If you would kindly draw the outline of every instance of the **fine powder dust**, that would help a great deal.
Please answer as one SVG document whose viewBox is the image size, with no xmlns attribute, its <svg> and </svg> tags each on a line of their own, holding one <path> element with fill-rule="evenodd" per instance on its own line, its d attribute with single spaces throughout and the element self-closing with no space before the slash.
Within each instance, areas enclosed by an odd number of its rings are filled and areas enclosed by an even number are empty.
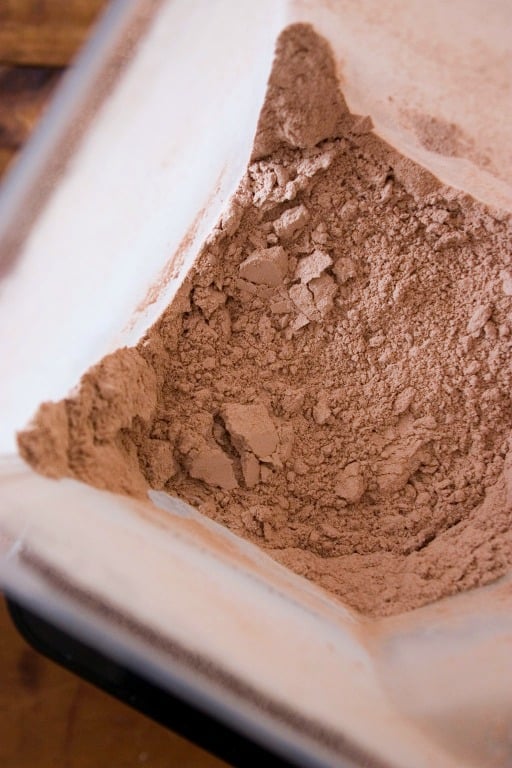
<svg viewBox="0 0 512 768">
<path fill-rule="evenodd" d="M 280 562 L 340 597 L 346 603 L 371 617 L 397 613 L 497 578 L 512 566 L 510 424 L 512 270 L 510 252 L 511 219 L 440 183 L 373 134 L 371 120 L 350 114 L 338 89 L 332 56 L 326 43 L 306 25 L 293 25 L 281 35 L 249 167 L 225 215 L 210 236 L 175 300 L 136 348 L 119 349 L 86 373 L 76 394 L 58 403 L 43 403 L 33 423 L 19 435 L 20 452 L 37 470 L 51 477 L 71 476 L 110 491 L 145 496 L 149 487 L 168 491 L 262 548 Z"/>
</svg>

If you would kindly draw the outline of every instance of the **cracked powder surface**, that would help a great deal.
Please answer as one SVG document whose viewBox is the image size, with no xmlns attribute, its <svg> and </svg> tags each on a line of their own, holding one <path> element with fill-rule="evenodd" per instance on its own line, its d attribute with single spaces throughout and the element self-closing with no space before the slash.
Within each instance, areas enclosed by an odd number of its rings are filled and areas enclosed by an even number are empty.
<svg viewBox="0 0 512 768">
<path fill-rule="evenodd" d="M 350 114 L 339 89 L 329 46 L 307 25 L 293 25 L 281 34 L 249 166 L 229 207 L 203 247 L 176 298 L 136 347 L 117 350 L 83 375 L 78 392 L 58 403 L 45 403 L 19 439 L 20 454 L 38 470 L 52 477 L 70 476 L 115 492 L 144 496 L 149 488 L 165 489 L 259 546 L 286 566 L 330 591 L 359 611 L 372 616 L 394 614 L 496 579 L 512 564 L 511 416 L 512 276 L 509 215 L 487 208 L 460 192 L 446 187 L 374 135 L 370 119 Z"/>
</svg>

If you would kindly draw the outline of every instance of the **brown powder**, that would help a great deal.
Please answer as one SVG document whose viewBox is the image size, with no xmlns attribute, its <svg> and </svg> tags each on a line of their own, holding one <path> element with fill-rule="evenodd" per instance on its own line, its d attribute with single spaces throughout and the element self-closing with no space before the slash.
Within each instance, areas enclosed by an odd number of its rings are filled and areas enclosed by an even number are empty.
<svg viewBox="0 0 512 768">
<path fill-rule="evenodd" d="M 396 613 L 495 579 L 512 566 L 512 487 L 510 451 L 511 297 L 510 217 L 490 211 L 463 194 L 443 186 L 372 134 L 370 119 L 350 115 L 339 92 L 329 49 L 310 27 L 295 24 L 281 35 L 250 164 L 228 211 L 209 238 L 174 302 L 136 347 L 111 354 L 84 376 L 78 392 L 60 403 L 42 405 L 33 424 L 19 435 L 20 452 L 36 469 L 52 477 L 71 476 L 109 490 L 141 496 L 150 487 L 168 490 L 263 548 L 282 563 L 334 593 L 351 606 L 372 616 Z"/>
</svg>

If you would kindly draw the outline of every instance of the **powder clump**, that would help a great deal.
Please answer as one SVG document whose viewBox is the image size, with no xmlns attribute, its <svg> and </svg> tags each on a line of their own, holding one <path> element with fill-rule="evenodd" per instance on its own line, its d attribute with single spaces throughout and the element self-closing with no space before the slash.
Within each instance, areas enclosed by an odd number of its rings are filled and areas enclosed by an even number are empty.
<svg viewBox="0 0 512 768">
<path fill-rule="evenodd" d="M 260 546 L 286 566 L 339 596 L 344 602 L 371 616 L 397 613 L 497 578 L 512 565 L 511 379 L 512 355 L 510 219 L 445 186 L 375 136 L 369 119 L 350 114 L 339 90 L 329 46 L 308 26 L 294 25 L 281 34 L 249 166 L 229 209 L 206 243 L 176 298 L 135 349 L 119 350 L 86 373 L 77 392 L 59 404 L 43 403 L 32 425 L 19 435 L 20 454 L 38 470 L 52 477 L 70 476 L 116 492 L 143 496 L 149 487 L 166 489 Z"/>
<path fill-rule="evenodd" d="M 288 259 L 285 250 L 280 246 L 276 246 L 255 251 L 242 262 L 239 268 L 239 273 L 241 278 L 253 283 L 270 286 L 278 286 L 282 284 L 287 272 L 288 266 Z"/>
</svg>

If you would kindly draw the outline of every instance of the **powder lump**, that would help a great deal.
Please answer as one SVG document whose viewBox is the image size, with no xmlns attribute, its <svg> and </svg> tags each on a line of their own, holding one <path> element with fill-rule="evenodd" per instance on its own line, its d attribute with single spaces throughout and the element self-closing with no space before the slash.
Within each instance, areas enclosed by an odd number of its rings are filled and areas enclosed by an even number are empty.
<svg viewBox="0 0 512 768">
<path fill-rule="evenodd" d="M 119 349 L 85 374 L 77 392 L 58 404 L 43 403 L 33 423 L 19 435 L 20 454 L 38 470 L 52 477 L 71 476 L 116 492 L 143 496 L 149 487 L 166 489 L 260 546 L 286 566 L 331 591 L 348 604 L 371 616 L 397 613 L 497 578 L 512 564 L 510 423 L 511 409 L 512 282 L 509 216 L 491 211 L 461 193 L 448 188 L 390 148 L 372 132 L 371 121 L 349 113 L 337 85 L 332 57 L 326 43 L 305 25 L 293 25 L 281 35 L 249 167 L 230 206 L 205 245 L 175 300 L 135 349 Z"/>
</svg>

